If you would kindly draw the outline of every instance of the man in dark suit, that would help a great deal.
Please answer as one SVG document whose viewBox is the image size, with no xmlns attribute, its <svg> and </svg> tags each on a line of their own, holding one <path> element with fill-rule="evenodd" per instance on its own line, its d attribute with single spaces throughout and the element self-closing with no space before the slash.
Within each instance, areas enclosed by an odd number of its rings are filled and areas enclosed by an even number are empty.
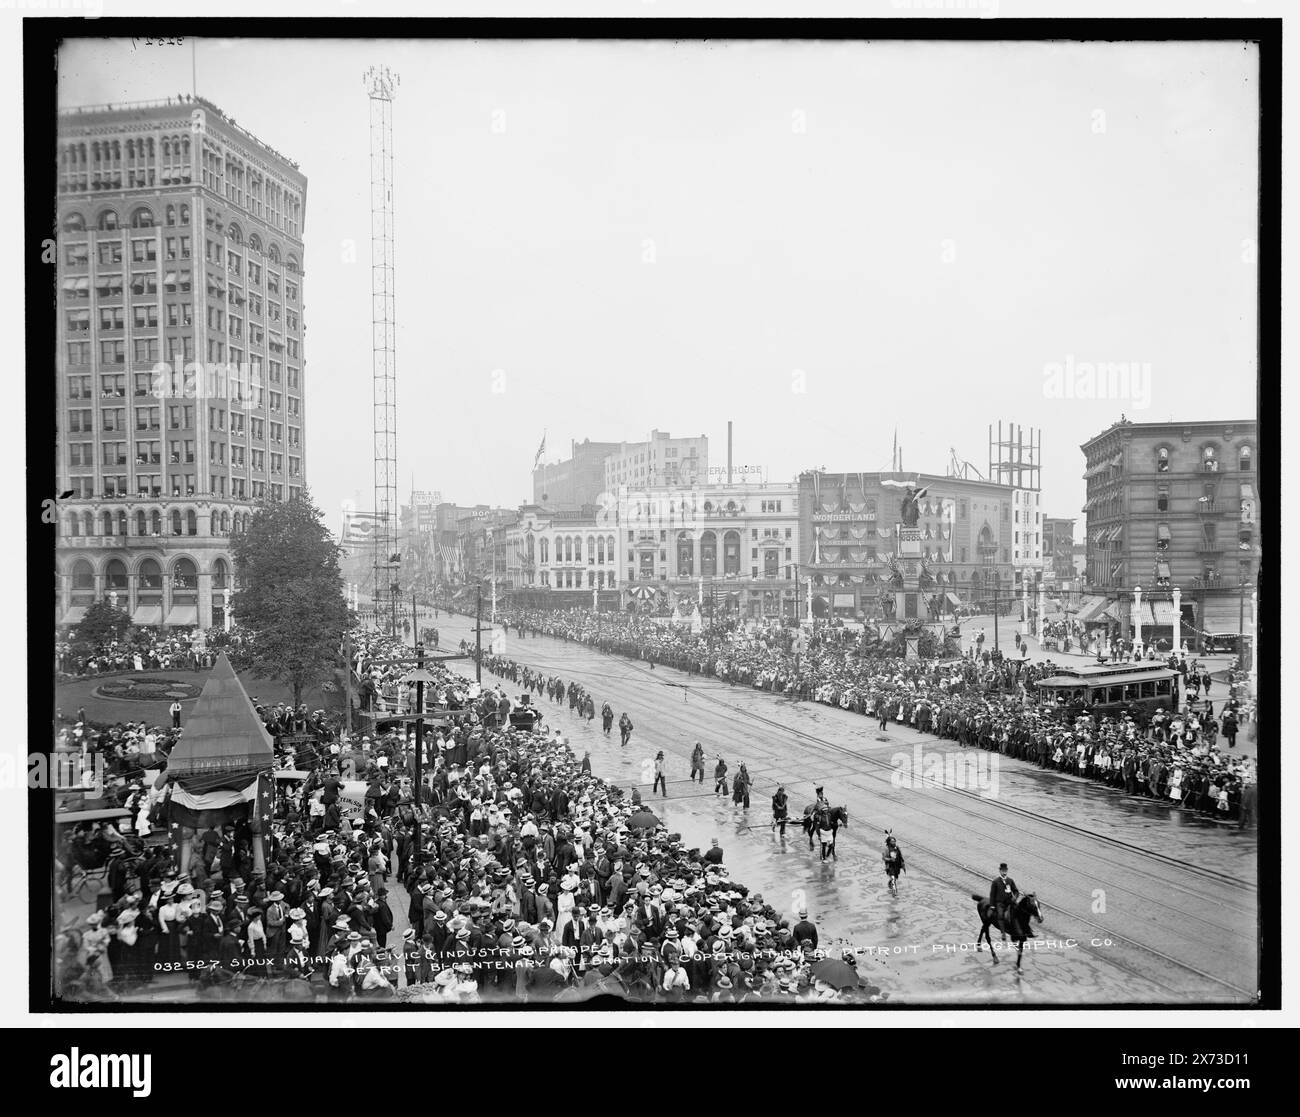
<svg viewBox="0 0 1300 1117">
<path fill-rule="evenodd" d="M 1005 933 L 1012 930 L 1011 917 L 1015 902 L 1019 899 L 1019 892 L 1014 880 L 1008 876 L 1008 865 L 1004 862 L 999 865 L 999 876 L 994 878 L 990 885 L 989 903 L 993 907 L 998 928 Z"/>
</svg>

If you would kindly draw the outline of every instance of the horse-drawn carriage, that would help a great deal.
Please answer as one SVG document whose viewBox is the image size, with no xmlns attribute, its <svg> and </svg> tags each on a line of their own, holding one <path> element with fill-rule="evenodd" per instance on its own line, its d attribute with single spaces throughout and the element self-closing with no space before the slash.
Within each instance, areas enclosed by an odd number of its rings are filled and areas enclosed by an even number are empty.
<svg viewBox="0 0 1300 1117">
<path fill-rule="evenodd" d="M 526 693 L 520 696 L 517 705 L 509 712 L 509 723 L 511 728 L 531 732 L 540 730 L 543 718 L 542 711 L 531 703 L 531 696 Z"/>
</svg>

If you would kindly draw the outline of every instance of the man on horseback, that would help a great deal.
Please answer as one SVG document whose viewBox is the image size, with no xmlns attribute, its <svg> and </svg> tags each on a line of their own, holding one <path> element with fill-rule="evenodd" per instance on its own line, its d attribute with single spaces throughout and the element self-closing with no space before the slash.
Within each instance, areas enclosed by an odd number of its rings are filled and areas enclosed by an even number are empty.
<svg viewBox="0 0 1300 1117">
<path fill-rule="evenodd" d="M 989 902 L 995 913 L 995 921 L 1004 938 L 1010 933 L 1014 936 L 1015 928 L 1013 924 L 1015 903 L 1021 895 L 1013 879 L 1008 876 L 1008 864 L 1004 862 L 999 865 L 999 876 L 993 879 L 990 887 Z"/>
<path fill-rule="evenodd" d="M 829 819 L 830 805 L 824 793 L 824 787 L 819 786 L 815 789 L 816 799 L 813 808 L 813 813 L 816 823 L 819 827 L 829 825 Z"/>
</svg>

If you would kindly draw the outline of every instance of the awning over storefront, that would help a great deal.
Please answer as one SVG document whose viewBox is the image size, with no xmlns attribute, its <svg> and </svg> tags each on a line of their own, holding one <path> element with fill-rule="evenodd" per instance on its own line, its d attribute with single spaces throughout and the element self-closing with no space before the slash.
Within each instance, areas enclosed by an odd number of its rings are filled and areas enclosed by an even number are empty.
<svg viewBox="0 0 1300 1117">
<path fill-rule="evenodd" d="M 1243 482 L 1240 487 L 1240 491 L 1241 499 L 1246 500 L 1254 500 L 1253 489 L 1251 482 Z"/>
<path fill-rule="evenodd" d="M 83 620 L 86 612 L 86 608 L 82 606 L 73 606 L 67 609 L 61 621 L 64 624 L 78 624 Z"/>
<path fill-rule="evenodd" d="M 1156 564 L 1157 570 L 1157 577 L 1161 579 L 1169 579 L 1171 576 L 1169 563 L 1165 562 L 1159 562 Z"/>
<path fill-rule="evenodd" d="M 139 626 L 156 626 L 162 624 L 162 605 L 139 605 L 132 614 L 132 624 Z"/>
<path fill-rule="evenodd" d="M 1173 626 L 1178 623 L 1178 618 L 1174 611 L 1173 602 L 1160 601 L 1153 604 L 1155 624 L 1159 626 Z"/>
<path fill-rule="evenodd" d="M 1081 603 L 1075 618 L 1080 623 L 1089 623 L 1101 619 L 1106 613 L 1110 603 L 1105 597 L 1092 596 L 1084 599 Z"/>
<path fill-rule="evenodd" d="M 1168 523 L 1161 523 L 1157 525 L 1157 539 L 1163 541 L 1169 541 L 1171 538 L 1171 532 Z"/>
<path fill-rule="evenodd" d="M 955 607 L 959 607 L 962 603 L 960 599 L 953 592 L 945 592 L 944 597 L 947 603 Z"/>
<path fill-rule="evenodd" d="M 168 612 L 165 623 L 169 626 L 193 626 L 198 624 L 198 611 L 197 606 L 191 605 L 175 606 Z"/>
</svg>

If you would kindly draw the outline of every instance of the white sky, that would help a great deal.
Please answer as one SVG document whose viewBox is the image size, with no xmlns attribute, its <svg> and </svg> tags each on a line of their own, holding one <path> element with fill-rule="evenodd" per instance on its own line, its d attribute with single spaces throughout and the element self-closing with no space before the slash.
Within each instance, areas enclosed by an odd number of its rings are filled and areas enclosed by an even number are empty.
<svg viewBox="0 0 1300 1117">
<path fill-rule="evenodd" d="M 1003 419 L 1044 429 L 1044 512 L 1078 517 L 1083 495 L 1081 443 L 1125 412 L 1136 421 L 1255 416 L 1256 288 L 1249 245 L 1256 233 L 1258 55 L 1249 45 L 1133 44 L 199 41 L 197 90 L 257 136 L 299 162 L 306 176 L 307 478 L 331 525 L 342 500 L 372 504 L 368 105 L 361 74 L 382 61 L 402 75 L 395 110 L 400 497 L 415 483 L 459 502 L 514 505 L 531 498 L 530 466 L 544 427 L 550 461 L 565 455 L 571 439 L 638 440 L 654 427 L 679 435 L 708 434 L 713 464 L 724 462 L 726 422 L 734 419 L 736 463 L 764 465 L 775 480 L 812 466 L 868 471 L 887 467 L 895 425 L 908 469 L 943 473 L 952 448 L 984 470 L 988 423 Z M 63 104 L 154 99 L 190 90 L 190 50 L 107 40 L 70 43 L 59 60 Z M 1046 398 L 1044 365 L 1067 360 L 1150 364 L 1151 401 Z M 792 392 L 795 369 L 804 371 L 806 392 Z"/>
</svg>

